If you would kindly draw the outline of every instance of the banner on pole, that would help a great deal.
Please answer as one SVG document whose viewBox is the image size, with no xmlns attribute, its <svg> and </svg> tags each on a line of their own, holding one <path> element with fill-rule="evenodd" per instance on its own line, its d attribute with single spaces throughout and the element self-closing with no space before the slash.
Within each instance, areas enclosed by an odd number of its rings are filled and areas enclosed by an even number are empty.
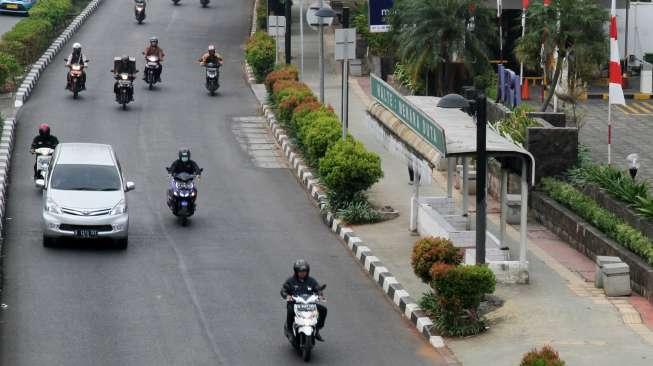
<svg viewBox="0 0 653 366">
<path fill-rule="evenodd" d="M 376 33 L 387 32 L 390 30 L 390 25 L 386 23 L 387 17 L 392 9 L 394 0 L 369 0 L 369 18 L 370 32 Z"/>
</svg>

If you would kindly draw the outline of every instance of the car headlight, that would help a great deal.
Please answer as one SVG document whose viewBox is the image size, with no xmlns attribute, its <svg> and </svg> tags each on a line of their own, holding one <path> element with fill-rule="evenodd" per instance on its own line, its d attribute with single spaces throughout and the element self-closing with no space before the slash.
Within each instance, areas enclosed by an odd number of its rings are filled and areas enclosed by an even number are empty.
<svg viewBox="0 0 653 366">
<path fill-rule="evenodd" d="M 110 212 L 110 215 L 116 215 L 123 214 L 127 212 L 127 206 L 123 198 Z"/>
<path fill-rule="evenodd" d="M 62 213 L 58 205 L 50 198 L 49 197 L 46 201 L 45 208 L 46 211 L 52 213 L 58 214 L 62 214 Z"/>
</svg>

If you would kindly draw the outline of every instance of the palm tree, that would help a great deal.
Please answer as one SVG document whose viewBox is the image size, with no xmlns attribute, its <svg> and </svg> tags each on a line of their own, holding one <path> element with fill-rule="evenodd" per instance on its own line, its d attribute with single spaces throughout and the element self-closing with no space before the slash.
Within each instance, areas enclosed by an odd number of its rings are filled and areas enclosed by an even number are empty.
<svg viewBox="0 0 653 366">
<path fill-rule="evenodd" d="M 416 81 L 424 73 L 438 72 L 437 95 L 442 95 L 451 89 L 453 80 L 449 71 L 452 62 L 462 60 L 468 68 L 477 73 L 487 70 L 489 66 L 487 55 L 487 46 L 495 36 L 492 14 L 488 9 L 481 8 L 479 0 L 396 0 L 390 20 L 399 57 Z M 447 76 L 449 82 L 444 82 Z"/>
<path fill-rule="evenodd" d="M 539 3 L 533 3 L 528 9 L 526 35 L 518 41 L 516 49 L 517 58 L 530 68 L 535 69 L 539 68 L 541 64 L 550 66 L 553 62 L 555 49 L 558 49 L 559 56 L 554 67 L 545 67 L 545 73 L 546 79 L 551 81 L 548 87 L 548 94 L 541 111 L 546 111 L 558 83 L 563 65 L 564 58 L 567 58 L 570 66 L 570 86 L 576 86 L 580 83 L 576 78 L 586 81 L 600 71 L 601 66 L 607 63 L 608 57 L 608 49 L 607 34 L 604 28 L 605 22 L 609 20 L 607 11 L 595 0 L 553 0 L 548 8 Z"/>
</svg>

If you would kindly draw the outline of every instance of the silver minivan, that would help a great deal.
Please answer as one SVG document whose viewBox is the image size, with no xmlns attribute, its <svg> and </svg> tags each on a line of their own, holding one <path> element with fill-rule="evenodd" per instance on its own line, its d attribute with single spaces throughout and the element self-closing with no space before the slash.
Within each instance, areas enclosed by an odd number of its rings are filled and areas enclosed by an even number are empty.
<svg viewBox="0 0 653 366">
<path fill-rule="evenodd" d="M 117 156 L 110 145 L 90 143 L 60 143 L 55 149 L 46 180 L 44 181 L 43 210 L 43 246 L 48 247 L 54 245 L 58 239 L 65 238 L 94 239 L 103 238 L 113 240 L 118 248 L 126 250 L 128 243 L 128 231 L 129 223 L 126 193 L 136 188 L 133 182 L 125 182 Z"/>
</svg>

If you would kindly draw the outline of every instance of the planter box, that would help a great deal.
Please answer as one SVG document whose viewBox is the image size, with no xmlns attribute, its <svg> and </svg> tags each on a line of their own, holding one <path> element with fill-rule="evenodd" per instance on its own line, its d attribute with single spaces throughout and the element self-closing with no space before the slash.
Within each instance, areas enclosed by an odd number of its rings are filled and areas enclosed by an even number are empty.
<svg viewBox="0 0 653 366">
<path fill-rule="evenodd" d="M 653 240 L 653 220 L 644 217 L 638 214 L 625 203 L 622 202 L 611 196 L 608 192 L 593 184 L 587 184 L 580 190 L 585 194 L 595 200 L 599 205 L 623 219 L 626 223 L 640 231 L 649 238 Z"/>
<path fill-rule="evenodd" d="M 631 287 L 637 293 L 647 298 L 649 302 L 653 303 L 653 267 L 638 256 L 609 238 L 597 229 L 569 210 L 540 192 L 531 192 L 529 201 L 532 212 L 537 220 L 573 247 L 593 260 L 598 256 L 615 256 L 620 258 L 629 266 Z"/>
</svg>

